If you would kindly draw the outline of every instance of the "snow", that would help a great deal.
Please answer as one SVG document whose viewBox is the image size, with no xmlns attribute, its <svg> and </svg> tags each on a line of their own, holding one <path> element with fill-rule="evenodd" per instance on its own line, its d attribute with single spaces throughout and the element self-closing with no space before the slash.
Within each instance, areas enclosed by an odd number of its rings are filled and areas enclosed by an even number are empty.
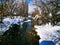
<svg viewBox="0 0 60 45">
<path fill-rule="evenodd" d="M 59 41 L 56 39 L 60 38 L 60 31 L 59 33 L 60 29 L 60 26 L 53 26 L 50 24 L 45 24 L 47 25 L 43 25 L 39 26 L 37 25 L 34 27 L 38 29 L 35 30 L 37 31 L 39 36 L 40 36 L 41 39 L 39 40 L 40 42 L 44 40 L 48 40 L 47 41 L 49 40 L 55 42 L 57 41 L 55 40 Z"/>
<path fill-rule="evenodd" d="M 3 27 L 0 25 L 0 31 L 6 32 L 4 31 L 8 30 L 5 28 L 9 28 L 12 24 L 16 24 L 20 25 L 18 24 L 22 25 L 23 23 L 24 22 L 31 22 L 31 20 L 24 21 L 24 18 L 25 17 L 17 17 L 15 15 L 13 19 L 12 19 L 8 17 L 4 19 L 3 19 L 2 23 L 3 21 Z M 2 31 L 1 28 L 1 26 L 2 27 Z M 5 27 L 4 28 L 4 26 L 5 26 Z"/>
<path fill-rule="evenodd" d="M 49 23 L 50 24 L 42 25 L 35 25 L 35 28 L 37 28 L 36 31 L 38 32 L 38 36 L 39 35 L 41 39 L 39 40 L 40 42 L 44 40 L 48 40 L 49 42 L 49 40 L 54 42 L 58 42 L 59 44 L 60 40 L 60 26 L 55 26 L 57 25 L 53 26 Z M 18 24 L 19 20 L 21 22 L 21 26 L 22 25 L 24 18 L 20 17 L 16 17 L 13 19 L 9 18 L 3 19 L 3 21 L 6 25 L 8 21 L 9 23 L 10 21 L 10 26 L 13 22 L 13 24 Z M 5 28 L 2 30 L 0 30 L 1 33 L 1 31 L 4 32 L 6 31 Z M 32 20 L 27 20 L 29 22 Z"/>
<path fill-rule="evenodd" d="M 8 17 L 8 18 L 3 19 L 3 23 L 7 24 L 8 25 L 7 21 L 8 23 L 9 21 L 9 25 L 14 24 L 18 24 L 19 21 L 23 21 L 25 19 L 22 17 L 16 17 L 15 15 L 13 19 L 12 19 Z"/>
<path fill-rule="evenodd" d="M 13 21 L 11 18 L 5 18 L 4 20 L 3 18 L 3 23 L 6 24 L 8 24 L 7 22 L 9 22 L 9 24 L 12 24 L 12 20 Z"/>
</svg>

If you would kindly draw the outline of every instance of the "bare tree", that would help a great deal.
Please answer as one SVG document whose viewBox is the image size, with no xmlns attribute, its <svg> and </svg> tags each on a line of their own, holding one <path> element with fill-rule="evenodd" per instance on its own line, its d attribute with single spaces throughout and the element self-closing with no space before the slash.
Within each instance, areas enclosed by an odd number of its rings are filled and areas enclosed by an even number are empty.
<svg viewBox="0 0 60 45">
<path fill-rule="evenodd" d="M 20 16 L 24 15 L 22 14 L 27 15 L 28 11 L 28 5 L 27 0 L 4 0 L 3 7 L 3 15 L 14 15 L 14 13 L 17 15 L 22 15 Z"/>
<path fill-rule="evenodd" d="M 48 19 L 49 21 L 50 19 L 53 23 L 55 21 L 52 21 L 52 20 L 56 20 L 56 15 L 57 11 L 58 7 L 57 9 L 58 3 L 60 1 L 56 0 L 32 0 L 33 3 L 31 4 L 38 6 L 36 7 L 40 7 L 42 11 L 42 15 L 44 15 L 45 12 L 47 14 L 45 15 Z M 52 17 L 51 18 L 53 19 L 51 20 L 49 14 L 51 13 L 52 15 Z"/>
</svg>

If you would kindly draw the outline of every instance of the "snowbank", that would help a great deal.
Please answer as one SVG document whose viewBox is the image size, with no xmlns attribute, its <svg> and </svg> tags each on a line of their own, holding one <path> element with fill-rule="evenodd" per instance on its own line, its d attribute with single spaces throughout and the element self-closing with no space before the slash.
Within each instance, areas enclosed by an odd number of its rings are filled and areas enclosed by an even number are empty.
<svg viewBox="0 0 60 45">
<path fill-rule="evenodd" d="M 48 40 L 56 42 L 57 39 L 60 38 L 60 26 L 54 26 L 54 28 L 51 24 L 47 24 L 45 25 L 37 26 L 36 24 L 35 28 L 37 28 L 36 31 L 37 31 L 39 36 L 41 37 L 40 42 L 44 40 L 47 40 L 48 42 Z"/>
</svg>

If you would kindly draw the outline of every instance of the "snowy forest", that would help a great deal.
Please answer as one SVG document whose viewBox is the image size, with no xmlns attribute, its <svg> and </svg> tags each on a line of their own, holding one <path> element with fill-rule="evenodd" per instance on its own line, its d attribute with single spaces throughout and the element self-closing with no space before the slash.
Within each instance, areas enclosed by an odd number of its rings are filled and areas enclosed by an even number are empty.
<svg viewBox="0 0 60 45">
<path fill-rule="evenodd" d="M 0 45 L 60 45 L 60 0 L 0 0 Z"/>
</svg>

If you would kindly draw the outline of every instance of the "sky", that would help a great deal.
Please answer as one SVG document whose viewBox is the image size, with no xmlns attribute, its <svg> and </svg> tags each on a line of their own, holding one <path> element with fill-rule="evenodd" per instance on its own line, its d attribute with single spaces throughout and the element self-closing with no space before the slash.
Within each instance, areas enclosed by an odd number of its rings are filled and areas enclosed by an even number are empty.
<svg viewBox="0 0 60 45">
<path fill-rule="evenodd" d="M 32 0 L 28 0 L 28 3 L 32 2 L 30 1 Z"/>
</svg>

